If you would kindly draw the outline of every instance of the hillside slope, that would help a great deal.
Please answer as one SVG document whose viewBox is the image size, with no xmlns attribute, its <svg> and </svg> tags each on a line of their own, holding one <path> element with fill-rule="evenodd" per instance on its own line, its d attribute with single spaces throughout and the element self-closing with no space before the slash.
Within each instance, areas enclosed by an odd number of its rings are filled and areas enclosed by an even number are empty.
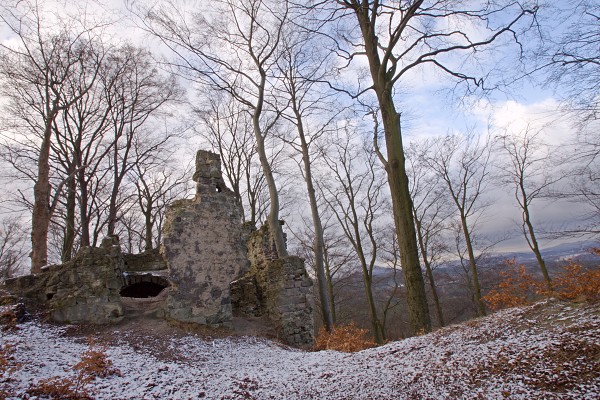
<svg viewBox="0 0 600 400">
<path fill-rule="evenodd" d="M 192 335 L 172 335 L 145 333 L 143 339 L 138 332 L 116 327 L 106 354 L 120 374 L 96 379 L 86 387 L 87 392 L 97 399 L 357 399 L 504 399 L 587 399 L 600 398 L 600 308 L 598 304 L 574 304 L 550 300 L 526 307 L 506 310 L 485 318 L 442 329 L 428 335 L 391 343 L 381 347 L 352 354 L 332 352 L 305 352 L 288 348 L 267 340 L 249 337 L 206 340 Z M 19 330 L 2 332 L 0 344 L 12 343 L 13 357 L 11 364 L 21 364 L 12 373 L 5 372 L 0 384 L 14 399 L 27 398 L 26 389 L 44 378 L 55 376 L 74 377 L 73 367 L 88 348 L 84 335 L 73 335 L 68 328 L 30 322 L 19 325 Z"/>
</svg>

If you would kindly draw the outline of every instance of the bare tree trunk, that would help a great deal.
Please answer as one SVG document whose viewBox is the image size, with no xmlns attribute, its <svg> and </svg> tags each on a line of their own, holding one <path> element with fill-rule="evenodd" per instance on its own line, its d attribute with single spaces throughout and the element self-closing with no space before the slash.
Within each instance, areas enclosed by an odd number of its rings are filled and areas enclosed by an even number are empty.
<svg viewBox="0 0 600 400">
<path fill-rule="evenodd" d="M 337 323 L 336 308 L 333 286 L 333 282 L 329 265 L 325 257 L 324 258 L 324 263 L 327 285 L 328 298 L 330 302 L 331 317 L 334 325 Z"/>
<path fill-rule="evenodd" d="M 85 172 L 82 168 L 78 173 L 78 178 L 80 194 L 80 200 L 79 209 L 81 229 L 80 247 L 90 246 L 90 221 L 88 215 L 88 190 L 87 181 L 85 177 Z"/>
<path fill-rule="evenodd" d="M 153 229 L 152 231 L 153 225 L 152 217 L 153 205 L 151 199 L 148 198 L 147 201 L 148 201 L 146 210 L 144 210 L 145 224 L 145 232 L 144 239 L 145 243 L 144 250 L 148 251 L 153 249 Z"/>
<path fill-rule="evenodd" d="M 438 321 L 439 326 L 441 327 L 445 326 L 445 323 L 436 285 L 431 266 L 429 261 L 427 248 L 425 245 L 421 231 L 421 222 L 415 215 L 417 237 L 422 257 L 426 272 L 427 279 L 428 279 L 431 290 Z"/>
<path fill-rule="evenodd" d="M 263 133 L 260 126 L 260 119 L 262 112 L 264 101 L 264 90 L 266 82 L 266 73 L 261 68 L 261 80 L 258 89 L 258 95 L 256 105 L 253 111 L 252 119 L 256 142 L 256 147 L 260 162 L 269 192 L 270 204 L 270 210 L 267 218 L 267 222 L 279 257 L 287 257 L 288 255 L 282 228 L 279 219 L 279 199 L 278 192 L 271 166 L 268 160 L 266 153 Z"/>
<path fill-rule="evenodd" d="M 547 289 L 551 292 L 553 291 L 553 285 L 543 257 L 540 250 L 533 225 L 531 221 L 528 203 L 529 202 L 522 178 L 519 186 L 524 200 L 522 204 L 523 222 L 529 233 L 529 237 L 525 235 L 529 246 L 533 253 L 534 253 L 539 266 L 542 272 Z"/>
<path fill-rule="evenodd" d="M 466 218 L 461 209 L 461 220 L 462 230 L 465 240 L 465 242 L 469 259 L 469 266 L 472 277 L 473 291 L 473 296 L 477 311 L 478 316 L 486 316 L 485 306 L 481 298 L 481 291 L 475 257 L 470 233 L 468 229 Z"/>
<path fill-rule="evenodd" d="M 407 295 L 407 299 L 412 326 L 415 333 L 431 331 L 431 324 L 427 302 L 423 277 L 419 261 L 418 247 L 412 211 L 413 209 L 405 163 L 405 156 L 402 141 L 400 122 L 400 116 L 396 110 L 393 99 L 393 81 L 382 66 L 379 56 L 378 39 L 370 20 L 368 11 L 358 7 L 355 11 L 364 39 L 364 45 L 369 64 L 374 90 L 377 96 L 382 116 L 386 141 L 387 161 L 386 170 L 392 199 L 394 219 L 400 252 L 401 264 L 404 275 Z"/>
<path fill-rule="evenodd" d="M 385 94 L 382 90 L 380 102 L 386 139 L 387 161 L 386 169 L 392 199 L 394 219 L 400 252 L 401 264 L 404 275 L 410 316 L 414 332 L 431 332 L 431 323 L 426 296 L 423 277 L 419 261 L 418 247 L 413 216 L 412 212 L 413 208 L 405 166 L 405 159 L 400 127 L 400 116 L 396 111 L 391 96 L 391 90 Z"/>
<path fill-rule="evenodd" d="M 75 241 L 75 224 L 76 202 L 76 179 L 73 171 L 69 171 L 69 175 L 66 187 L 67 193 L 65 227 L 65 236 L 63 242 L 63 247 L 61 253 L 61 260 L 63 263 L 70 260 L 72 257 L 73 246 Z"/>
<path fill-rule="evenodd" d="M 34 187 L 34 202 L 32 216 L 32 227 L 31 238 L 32 242 L 31 263 L 31 273 L 35 274 L 41 272 L 41 268 L 47 264 L 47 243 L 48 233 L 51 215 L 50 208 L 50 191 L 49 174 L 50 170 L 49 159 L 51 144 L 52 122 L 57 112 L 56 108 L 49 112 L 46 119 L 46 123 L 38 160 L 37 177 Z"/>
</svg>

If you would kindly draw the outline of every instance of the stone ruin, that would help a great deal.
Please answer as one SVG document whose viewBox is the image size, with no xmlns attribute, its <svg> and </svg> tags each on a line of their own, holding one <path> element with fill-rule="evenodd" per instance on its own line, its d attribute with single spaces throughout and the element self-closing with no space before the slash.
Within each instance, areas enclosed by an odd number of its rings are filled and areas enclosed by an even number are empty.
<svg viewBox="0 0 600 400">
<path fill-rule="evenodd" d="M 51 318 L 57 322 L 102 324 L 118 322 L 133 315 L 148 314 L 178 322 L 230 328 L 235 327 L 236 318 L 258 318 L 275 331 L 279 339 L 293 346 L 304 347 L 312 346 L 314 340 L 313 309 L 313 284 L 304 266 L 304 260 L 298 257 L 279 257 L 267 226 L 256 229 L 242 224 L 242 209 L 233 192 L 227 188 L 222 177 L 219 155 L 201 150 L 196 155 L 196 171 L 192 179 L 197 183 L 195 198 L 175 201 L 166 212 L 161 249 L 135 254 L 122 254 L 117 237 L 104 238 L 100 247 L 86 247 L 81 249 L 72 260 L 61 265 L 45 267 L 42 273 L 9 279 L 5 283 L 6 289 L 20 296 L 28 303 L 47 309 Z"/>
</svg>

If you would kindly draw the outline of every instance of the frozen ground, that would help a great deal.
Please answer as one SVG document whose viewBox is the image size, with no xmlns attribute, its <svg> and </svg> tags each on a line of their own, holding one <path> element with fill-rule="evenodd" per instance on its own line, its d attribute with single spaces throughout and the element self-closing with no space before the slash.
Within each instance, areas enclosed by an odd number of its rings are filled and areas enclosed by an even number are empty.
<svg viewBox="0 0 600 400">
<path fill-rule="evenodd" d="M 600 399 L 600 304 L 575 304 L 549 301 L 527 307 L 502 311 L 486 318 L 442 329 L 428 335 L 391 343 L 381 347 L 352 354 L 333 352 L 307 352 L 291 349 L 270 341 L 251 337 L 208 339 L 190 335 L 140 334 L 134 330 L 113 331 L 106 354 L 121 374 L 97 379 L 88 386 L 88 391 L 96 399 L 437 399 Z M 14 399 L 28 398 L 27 389 L 44 378 L 75 375 L 72 367 L 88 348 L 84 335 L 71 334 L 68 328 L 29 322 L 20 325 L 18 330 L 1 333 L 0 345 L 11 343 L 14 351 L 12 364 L 21 364 L 14 372 L 0 376 L 0 383 Z"/>
</svg>

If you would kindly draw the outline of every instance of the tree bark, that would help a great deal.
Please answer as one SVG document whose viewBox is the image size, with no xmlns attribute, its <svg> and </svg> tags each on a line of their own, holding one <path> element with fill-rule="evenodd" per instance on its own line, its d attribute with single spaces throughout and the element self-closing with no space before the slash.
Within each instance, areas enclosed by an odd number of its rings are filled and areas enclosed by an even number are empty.
<svg viewBox="0 0 600 400">
<path fill-rule="evenodd" d="M 66 213 L 65 220 L 65 234 L 63 242 L 63 247 L 61 253 L 61 261 L 64 262 L 71 260 L 72 256 L 73 247 L 75 240 L 75 224 L 76 202 L 76 178 L 73 171 L 69 171 L 69 175 L 66 187 L 67 189 Z M 71 166 L 69 170 L 73 170 Z"/>
<path fill-rule="evenodd" d="M 485 306 L 481 298 L 481 290 L 479 281 L 477 268 L 476 261 L 472 244 L 471 235 L 468 228 L 466 217 L 461 208 L 461 224 L 469 259 L 469 263 L 470 271 L 472 276 L 473 290 L 474 301 L 477 309 L 477 316 L 486 316 Z"/>
<path fill-rule="evenodd" d="M 80 194 L 80 200 L 79 209 L 81 229 L 80 247 L 90 246 L 90 220 L 88 214 L 88 182 L 85 176 L 85 170 L 81 167 L 78 173 L 78 178 Z"/>
<path fill-rule="evenodd" d="M 533 225 L 531 220 L 528 202 L 529 201 L 523 180 L 523 176 L 520 177 L 519 186 L 522 197 L 522 202 L 523 222 L 526 226 L 529 233 L 529 239 L 526 234 L 527 242 L 530 248 L 535 255 L 538 264 L 542 272 L 547 289 L 551 292 L 553 291 L 553 284 L 546 266 L 545 261 L 541 253 Z"/>
<path fill-rule="evenodd" d="M 261 77 L 260 83 L 258 89 L 258 96 L 256 105 L 253 111 L 252 117 L 254 134 L 255 134 L 257 152 L 259 156 L 259 160 L 263 171 L 269 192 L 270 202 L 270 209 L 267 220 L 272 238 L 276 247 L 279 258 L 287 257 L 288 255 L 282 228 L 279 219 L 279 199 L 277 187 L 274 178 L 271 166 L 266 155 L 263 132 L 260 126 L 260 119 L 262 112 L 264 101 L 264 89 L 266 82 L 266 73 L 261 69 L 260 73 Z"/>
<path fill-rule="evenodd" d="M 51 215 L 50 204 L 50 189 L 49 176 L 50 170 L 49 159 L 51 146 L 52 126 L 58 107 L 54 103 L 51 109 L 48 110 L 45 122 L 45 127 L 38 160 L 37 179 L 34 185 L 34 202 L 32 216 L 32 227 L 31 238 L 32 242 L 31 263 L 31 273 L 36 274 L 41 272 L 41 268 L 47 264 L 47 243 L 48 233 Z"/>
<path fill-rule="evenodd" d="M 314 231 L 313 246 L 313 251 L 315 258 L 315 268 L 317 272 L 321 309 L 326 330 L 329 332 L 333 329 L 333 316 L 331 310 L 331 304 L 328 293 L 327 284 L 327 278 L 324 265 L 324 241 L 322 223 L 320 218 L 313 180 L 308 144 L 306 140 L 302 118 L 298 109 L 295 97 L 292 93 L 292 105 L 296 120 L 296 125 L 301 144 L 302 156 L 304 167 L 304 172 Z"/>
<path fill-rule="evenodd" d="M 426 272 L 427 277 L 432 293 L 432 295 L 437 315 L 438 323 L 440 327 L 444 327 L 445 323 L 441 306 L 438 295 L 434 277 L 428 257 L 427 247 L 425 245 L 421 228 L 421 222 L 415 214 L 416 229 L 419 246 L 421 250 L 421 253 Z"/>
<path fill-rule="evenodd" d="M 394 221 L 399 244 L 401 264 L 404 275 L 407 294 L 407 299 L 412 326 L 415 333 L 431 331 L 431 322 L 427 302 L 423 277 L 419 261 L 418 248 L 412 211 L 413 210 L 405 164 L 405 156 L 402 141 L 400 125 L 400 114 L 396 111 L 393 99 L 393 77 L 387 74 L 381 63 L 378 51 L 378 39 L 368 13 L 368 9 L 357 7 L 355 11 L 364 40 L 366 55 L 369 61 L 370 71 L 382 116 L 386 141 L 387 163 L 386 168 L 393 206 Z"/>
</svg>

